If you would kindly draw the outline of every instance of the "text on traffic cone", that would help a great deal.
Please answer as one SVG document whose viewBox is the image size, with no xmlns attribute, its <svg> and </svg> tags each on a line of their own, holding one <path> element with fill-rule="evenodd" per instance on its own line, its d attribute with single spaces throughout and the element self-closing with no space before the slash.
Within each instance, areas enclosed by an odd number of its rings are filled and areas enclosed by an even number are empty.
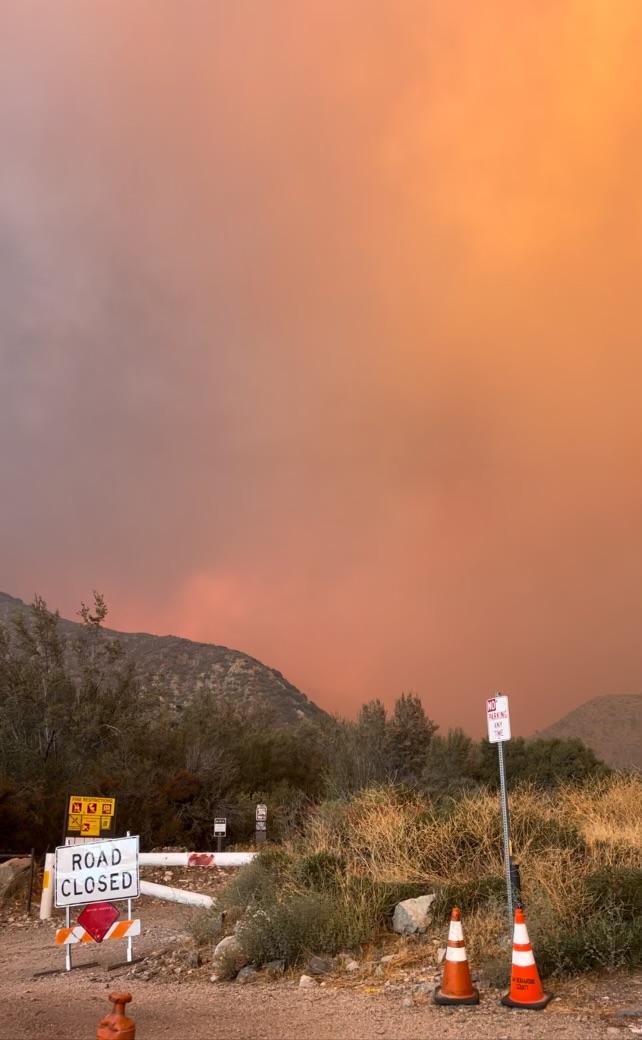
<svg viewBox="0 0 642 1040">
<path fill-rule="evenodd" d="M 518 907 L 515 912 L 510 991 L 501 999 L 504 1006 L 531 1009 L 544 1009 L 553 995 L 544 992 L 536 964 L 525 921 L 523 910 Z"/>
</svg>

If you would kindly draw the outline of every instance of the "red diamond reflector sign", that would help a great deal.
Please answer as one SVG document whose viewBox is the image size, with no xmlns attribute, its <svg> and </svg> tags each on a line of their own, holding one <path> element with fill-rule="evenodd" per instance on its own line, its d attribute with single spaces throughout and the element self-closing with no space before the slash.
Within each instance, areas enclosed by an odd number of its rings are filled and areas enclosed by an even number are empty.
<svg viewBox="0 0 642 1040">
<path fill-rule="evenodd" d="M 86 906 L 78 916 L 77 921 L 98 944 L 102 941 L 112 925 L 118 920 L 120 913 L 117 907 L 108 902 L 98 902 Z"/>
</svg>

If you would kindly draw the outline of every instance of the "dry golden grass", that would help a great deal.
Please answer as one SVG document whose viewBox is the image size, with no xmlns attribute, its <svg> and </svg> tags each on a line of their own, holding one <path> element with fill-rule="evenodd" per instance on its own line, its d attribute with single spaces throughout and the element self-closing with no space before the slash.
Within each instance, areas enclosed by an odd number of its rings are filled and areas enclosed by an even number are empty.
<svg viewBox="0 0 642 1040">
<path fill-rule="evenodd" d="M 325 804 L 311 815 L 303 837 L 289 847 L 294 856 L 329 853 L 342 857 L 345 864 L 345 905 L 367 920 L 373 884 L 426 884 L 426 890 L 436 887 L 475 893 L 475 886 L 484 879 L 495 879 L 495 896 L 483 895 L 483 906 L 473 900 L 465 916 L 465 930 L 471 956 L 487 965 L 506 963 L 507 926 L 501 883 L 503 868 L 500 812 L 497 795 L 485 792 L 467 795 L 444 806 L 388 788 L 373 788 L 358 793 L 350 802 Z M 642 870 L 642 781 L 638 776 L 614 776 L 578 786 L 569 785 L 546 793 L 529 786 L 510 792 L 510 808 L 514 858 L 520 863 L 524 897 L 542 944 L 549 944 L 549 968 L 555 961 L 558 938 L 594 911 L 587 879 L 607 868 Z M 353 885 L 356 878 L 364 879 L 363 891 Z"/>
</svg>

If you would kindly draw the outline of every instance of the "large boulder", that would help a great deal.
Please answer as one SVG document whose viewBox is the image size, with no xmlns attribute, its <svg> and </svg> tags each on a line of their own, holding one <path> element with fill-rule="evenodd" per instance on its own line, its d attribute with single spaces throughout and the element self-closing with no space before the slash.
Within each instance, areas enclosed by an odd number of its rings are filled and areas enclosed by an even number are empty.
<svg viewBox="0 0 642 1040">
<path fill-rule="evenodd" d="M 233 977 L 244 967 L 249 963 L 249 959 L 244 952 L 236 935 L 231 935 L 221 939 L 214 948 L 213 957 L 213 967 L 216 974 L 227 977 Z"/>
<path fill-rule="evenodd" d="M 31 865 L 31 857 L 25 858 L 12 858 L 0 864 L 0 900 L 9 895 L 14 884 L 20 876 L 30 869 Z"/>
<path fill-rule="evenodd" d="M 426 931 L 432 914 L 431 908 L 436 898 L 436 894 L 427 894 L 414 898 L 405 900 L 397 904 L 394 911 L 392 926 L 394 931 L 401 935 L 408 935 L 416 933 L 422 933 Z"/>
</svg>

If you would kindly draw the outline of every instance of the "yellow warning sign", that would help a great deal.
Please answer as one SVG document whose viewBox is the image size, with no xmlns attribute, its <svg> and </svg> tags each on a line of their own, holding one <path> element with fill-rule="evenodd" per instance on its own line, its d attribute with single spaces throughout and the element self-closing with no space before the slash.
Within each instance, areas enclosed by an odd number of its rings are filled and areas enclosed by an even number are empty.
<svg viewBox="0 0 642 1040">
<path fill-rule="evenodd" d="M 92 817 L 83 817 L 80 834 L 84 836 L 94 836 L 98 837 L 100 834 L 100 821 L 98 817 L 90 818 Z"/>
<path fill-rule="evenodd" d="M 111 831 L 115 814 L 115 798 L 109 798 L 71 795 L 69 798 L 67 818 L 67 833 L 72 834 L 76 833 L 86 837 L 98 837 Z"/>
</svg>

